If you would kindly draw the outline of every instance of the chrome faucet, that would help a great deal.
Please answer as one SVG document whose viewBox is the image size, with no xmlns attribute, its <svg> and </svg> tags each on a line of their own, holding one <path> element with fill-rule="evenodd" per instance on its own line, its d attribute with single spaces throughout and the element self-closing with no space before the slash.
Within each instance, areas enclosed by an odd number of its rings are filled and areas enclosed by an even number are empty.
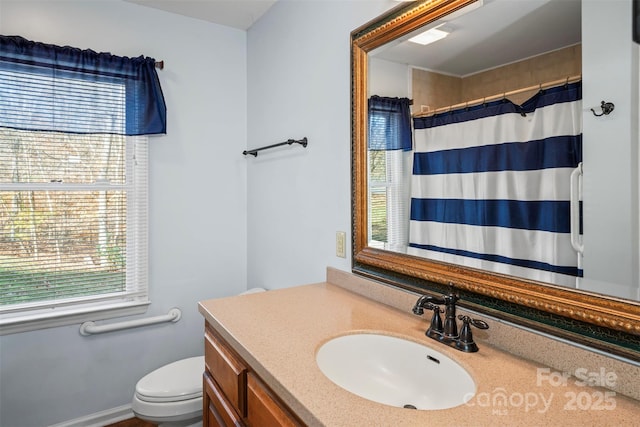
<svg viewBox="0 0 640 427">
<path fill-rule="evenodd" d="M 472 337 L 471 326 L 481 329 L 488 329 L 489 325 L 485 322 L 478 319 L 473 319 L 468 316 L 459 315 L 457 319 L 462 320 L 463 324 L 459 334 L 456 317 L 456 304 L 460 297 L 456 294 L 454 285 L 450 284 L 450 288 L 448 293 L 439 298 L 425 295 L 421 296 L 417 301 L 412 310 L 415 315 L 423 315 L 425 308 L 433 310 L 433 314 L 430 325 L 425 334 L 427 336 L 464 352 L 477 352 L 478 348 Z M 445 305 L 445 319 L 443 324 L 440 314 L 443 312 L 439 305 Z"/>
</svg>

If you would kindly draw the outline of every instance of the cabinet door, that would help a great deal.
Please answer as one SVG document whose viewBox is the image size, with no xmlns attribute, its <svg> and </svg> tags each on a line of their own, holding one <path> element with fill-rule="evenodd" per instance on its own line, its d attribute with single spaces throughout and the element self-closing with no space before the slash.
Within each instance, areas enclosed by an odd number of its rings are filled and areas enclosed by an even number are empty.
<svg viewBox="0 0 640 427">
<path fill-rule="evenodd" d="M 204 390 L 203 397 L 203 427 L 233 427 L 231 426 L 243 427 L 244 425 L 240 417 L 234 409 L 230 402 L 226 399 L 222 392 L 209 374 L 205 373 L 203 377 L 203 386 Z"/>
<path fill-rule="evenodd" d="M 218 386 L 229 401 L 237 410 L 241 416 L 246 416 L 246 373 L 247 369 L 243 361 L 208 327 L 205 331 L 205 364 L 207 370 L 215 380 Z"/>
<path fill-rule="evenodd" d="M 285 426 L 290 427 L 303 425 L 286 409 L 279 403 L 277 399 L 265 385 L 256 376 L 249 372 L 247 376 L 247 383 L 248 387 L 247 394 L 247 422 L 250 427 L 262 427 L 266 426 L 273 427 Z"/>
</svg>

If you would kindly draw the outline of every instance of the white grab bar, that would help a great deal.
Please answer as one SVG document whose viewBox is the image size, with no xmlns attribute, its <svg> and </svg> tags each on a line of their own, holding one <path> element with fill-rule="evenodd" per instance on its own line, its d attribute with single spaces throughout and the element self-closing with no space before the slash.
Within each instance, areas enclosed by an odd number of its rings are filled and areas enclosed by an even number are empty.
<svg viewBox="0 0 640 427">
<path fill-rule="evenodd" d="M 165 315 L 146 318 L 103 325 L 98 326 L 92 321 L 88 321 L 81 324 L 80 329 L 80 334 L 86 336 L 94 334 L 98 334 L 132 328 L 151 325 L 160 323 L 171 322 L 175 323 L 181 319 L 181 310 L 177 308 L 173 308 Z"/>
<path fill-rule="evenodd" d="M 580 180 L 583 174 L 583 165 L 581 161 L 576 168 L 572 172 L 570 178 L 570 228 L 571 244 L 575 251 L 582 254 L 584 250 L 584 246 L 580 234 Z"/>
</svg>

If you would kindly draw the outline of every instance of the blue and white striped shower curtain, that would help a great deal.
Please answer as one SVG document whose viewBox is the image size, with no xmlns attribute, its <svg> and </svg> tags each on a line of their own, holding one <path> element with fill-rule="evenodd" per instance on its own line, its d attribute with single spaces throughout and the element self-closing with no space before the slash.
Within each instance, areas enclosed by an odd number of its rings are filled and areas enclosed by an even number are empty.
<svg viewBox="0 0 640 427">
<path fill-rule="evenodd" d="M 582 273 L 577 254 L 570 244 L 570 174 L 582 160 L 582 126 L 581 83 L 577 82 L 542 91 L 520 106 L 505 100 L 422 118 L 414 118 L 415 147 L 411 193 L 411 208 L 409 253 L 429 258 L 531 279 L 571 286 Z"/>
</svg>

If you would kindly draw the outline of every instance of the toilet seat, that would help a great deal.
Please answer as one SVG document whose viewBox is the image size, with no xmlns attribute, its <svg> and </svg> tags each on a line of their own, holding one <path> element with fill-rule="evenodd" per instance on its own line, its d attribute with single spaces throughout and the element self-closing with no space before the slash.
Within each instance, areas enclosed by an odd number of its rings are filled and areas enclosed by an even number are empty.
<svg viewBox="0 0 640 427">
<path fill-rule="evenodd" d="M 140 379 L 136 385 L 135 396 L 141 401 L 155 403 L 177 402 L 181 401 L 202 398 L 202 375 L 204 371 L 204 356 L 198 356 L 177 361 L 164 366 L 153 371 Z"/>
</svg>

